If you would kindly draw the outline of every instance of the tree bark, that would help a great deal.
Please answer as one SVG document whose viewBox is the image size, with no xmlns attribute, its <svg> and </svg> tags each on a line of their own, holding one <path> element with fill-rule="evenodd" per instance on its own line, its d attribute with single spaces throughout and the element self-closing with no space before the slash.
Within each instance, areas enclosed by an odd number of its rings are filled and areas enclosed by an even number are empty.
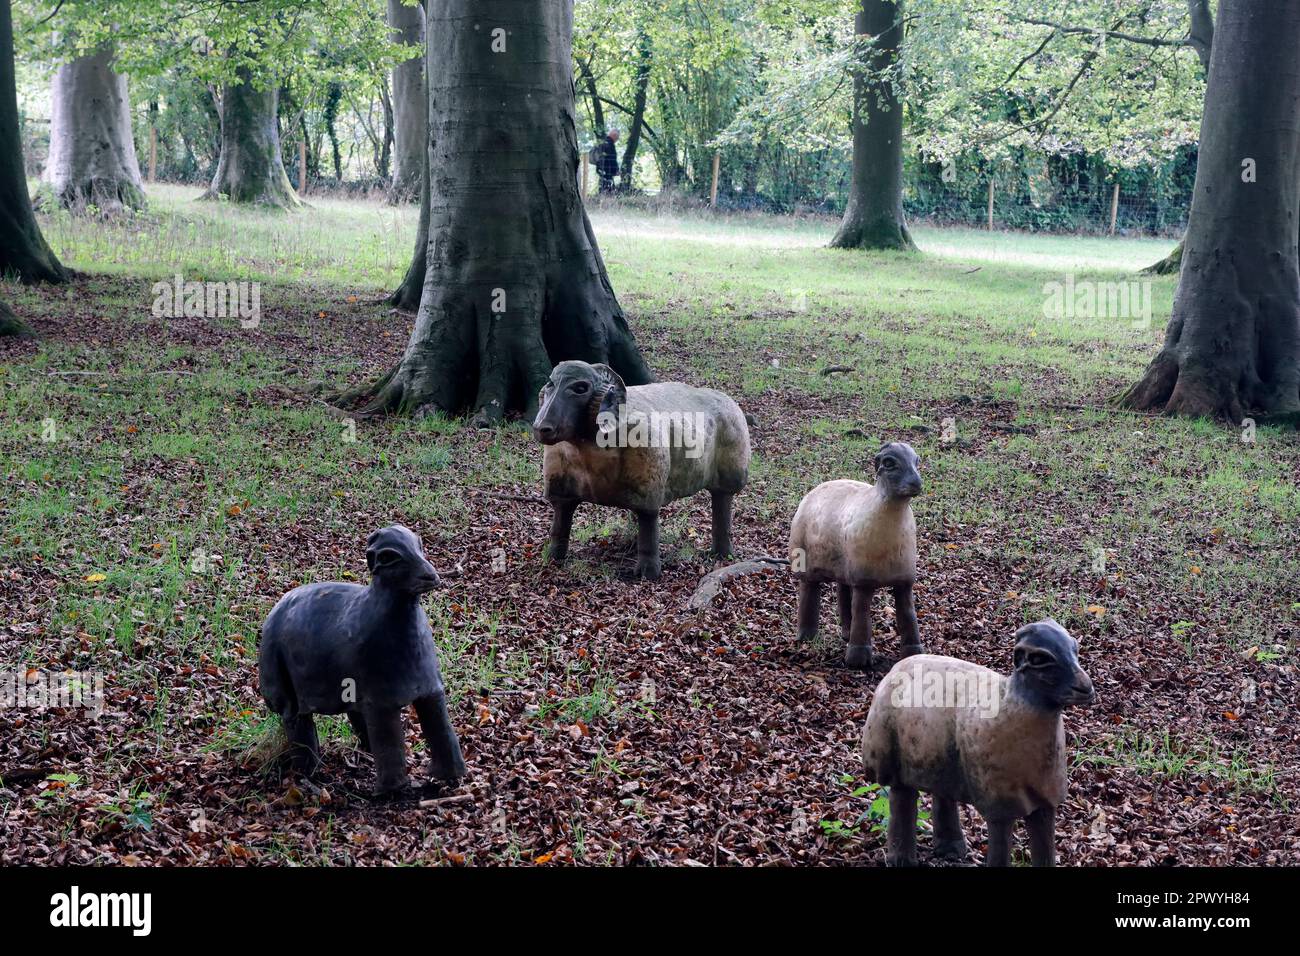
<svg viewBox="0 0 1300 956">
<path fill-rule="evenodd" d="M 1175 275 L 1180 272 L 1184 248 L 1184 241 L 1180 241 L 1166 257 L 1141 270 L 1142 274 L 1161 275 Z"/>
<path fill-rule="evenodd" d="M 82 211 L 91 206 L 106 214 L 118 214 L 126 209 L 140 210 L 147 204 L 134 145 L 126 76 L 112 70 L 113 48 L 107 44 L 97 51 L 60 66 L 53 77 L 51 96 L 52 107 L 49 158 L 43 176 L 64 208 Z"/>
<path fill-rule="evenodd" d="M 864 67 L 854 70 L 853 139 L 852 179 L 849 200 L 841 226 L 829 245 L 837 248 L 916 249 L 904 221 L 902 204 L 903 138 L 902 102 L 899 93 L 898 59 L 903 37 L 901 0 L 863 0 L 855 19 L 855 35 L 871 42 Z"/>
<path fill-rule="evenodd" d="M 10 2 L 0 0 L 0 276 L 14 276 L 27 283 L 42 281 L 60 283 L 68 280 L 68 274 L 46 242 L 35 219 L 28 190 L 19 133 L 13 49 L 13 35 Z"/>
<path fill-rule="evenodd" d="M 634 81 L 634 98 L 630 123 L 620 171 L 620 190 L 630 191 L 633 185 L 634 165 L 643 128 L 651 66 L 652 49 L 649 35 L 641 29 L 638 33 L 638 53 Z"/>
<path fill-rule="evenodd" d="M 577 187 L 577 148 L 571 60 L 572 0 L 442 0 L 429 11 L 427 76 L 430 101 L 430 215 L 423 294 L 408 347 L 398 366 L 371 389 L 359 413 L 473 412 L 475 425 L 492 424 L 514 410 L 531 416 L 554 363 L 571 358 L 611 365 L 629 385 L 648 382 L 651 378 L 611 286 Z"/>
<path fill-rule="evenodd" d="M 250 71 L 243 66 L 237 72 L 238 82 L 224 87 L 221 100 L 221 152 L 213 182 L 203 198 L 212 199 L 222 196 L 235 203 L 262 205 L 277 208 L 291 208 L 301 204 L 291 185 L 283 165 L 277 118 L 278 88 L 271 83 L 264 89 L 254 88 Z"/>
<path fill-rule="evenodd" d="M 420 198 L 428 145 L 428 117 L 429 109 L 425 83 L 425 55 L 408 59 L 394 68 L 392 77 L 394 120 L 394 175 L 388 199 L 393 204 L 411 203 Z M 422 6 L 407 6 L 400 0 L 388 0 L 388 21 L 394 41 L 425 48 L 425 13 Z"/>
<path fill-rule="evenodd" d="M 18 337 L 23 338 L 34 337 L 32 330 L 12 313 L 9 308 L 4 302 L 0 300 L 0 337 Z"/>
<path fill-rule="evenodd" d="M 1240 421 L 1248 414 L 1287 415 L 1300 411 L 1300 170 L 1300 74 L 1293 57 L 1300 40 L 1300 0 L 1232 0 L 1221 5 L 1201 128 L 1201 146 L 1180 281 L 1164 344 L 1141 380 L 1118 399 L 1126 407 Z"/>
</svg>

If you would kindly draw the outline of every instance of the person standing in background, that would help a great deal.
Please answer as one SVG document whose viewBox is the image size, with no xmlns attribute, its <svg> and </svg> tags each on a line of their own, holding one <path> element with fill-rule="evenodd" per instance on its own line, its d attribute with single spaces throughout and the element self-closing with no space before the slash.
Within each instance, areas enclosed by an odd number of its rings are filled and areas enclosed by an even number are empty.
<svg viewBox="0 0 1300 956">
<path fill-rule="evenodd" d="M 616 148 L 616 144 L 619 138 L 620 132 L 617 128 L 612 128 L 608 133 L 594 148 L 592 157 L 599 180 L 599 193 L 611 193 L 615 191 L 614 179 L 619 173 L 619 165 Z"/>
</svg>

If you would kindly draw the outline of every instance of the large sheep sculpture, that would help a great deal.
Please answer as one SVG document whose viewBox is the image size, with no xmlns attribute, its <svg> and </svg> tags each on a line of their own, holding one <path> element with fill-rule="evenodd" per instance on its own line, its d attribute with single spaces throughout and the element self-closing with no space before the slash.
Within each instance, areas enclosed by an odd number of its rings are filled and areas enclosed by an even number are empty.
<svg viewBox="0 0 1300 956">
<path fill-rule="evenodd" d="M 800 639 L 812 639 L 818 631 L 822 585 L 837 582 L 841 628 L 847 644 L 844 661 L 849 668 L 869 669 L 873 662 L 871 604 L 876 590 L 885 586 L 893 589 L 898 629 L 904 655 L 922 652 L 912 590 L 916 577 L 916 528 L 910 500 L 922 491 L 917 453 L 906 442 L 884 444 L 875 457 L 876 484 L 843 479 L 825 482 L 808 493 L 801 502 L 792 521 L 789 544 L 791 567 L 798 581 L 798 632 Z"/>
<path fill-rule="evenodd" d="M 558 364 L 539 396 L 539 410 L 533 423 L 534 436 L 545 446 L 543 461 L 545 495 L 553 509 L 549 555 L 557 563 L 566 557 L 574 513 L 581 501 L 631 510 L 638 521 L 637 576 L 649 579 L 660 577 L 659 512 L 666 503 L 708 490 L 712 497 L 712 551 L 721 558 L 731 554 L 732 497 L 746 484 L 750 454 L 749 433 L 744 415 L 733 399 L 718 391 L 673 382 L 627 387 L 619 375 L 606 365 L 567 360 Z"/>
<path fill-rule="evenodd" d="M 262 626 L 259 647 L 260 690 L 270 709 L 279 715 L 289 738 L 294 769 L 310 776 L 319 766 L 319 749 L 313 714 L 347 714 L 363 747 L 375 755 L 377 795 L 398 792 L 408 785 L 402 711 L 413 703 L 428 746 L 431 780 L 452 784 L 466 774 L 462 753 L 448 713 L 436 646 L 419 596 L 441 584 L 416 535 L 399 524 L 374 532 L 367 541 L 366 558 L 372 577 L 370 585 L 326 581 L 300 586 L 282 596 Z"/>
<path fill-rule="evenodd" d="M 898 662 L 878 685 L 861 738 L 861 754 L 866 777 L 891 788 L 886 861 L 893 866 L 916 865 L 917 792 L 932 794 L 935 850 L 939 856 L 963 861 L 967 853 L 957 804 L 972 804 L 988 825 L 987 866 L 1009 865 L 1011 832 L 1016 819 L 1025 819 L 1032 865 L 1055 865 L 1055 812 L 1067 792 L 1066 759 L 1062 712 L 1069 705 L 1094 703 L 1094 686 L 1077 661 L 1078 642 L 1051 619 L 1024 626 L 1015 634 L 1014 669 L 1009 678 L 981 666 L 946 656 L 920 655 Z"/>
</svg>

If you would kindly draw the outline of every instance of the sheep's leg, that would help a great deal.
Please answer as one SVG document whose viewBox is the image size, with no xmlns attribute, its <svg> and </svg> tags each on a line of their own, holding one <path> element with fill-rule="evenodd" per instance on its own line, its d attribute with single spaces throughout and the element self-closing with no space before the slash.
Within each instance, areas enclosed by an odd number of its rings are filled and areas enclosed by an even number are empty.
<svg viewBox="0 0 1300 956">
<path fill-rule="evenodd" d="M 967 846 L 960 822 L 959 808 L 956 801 L 935 796 L 933 803 L 933 815 L 935 850 L 937 856 L 963 863 L 967 857 Z"/>
<path fill-rule="evenodd" d="M 401 708 L 395 708 L 390 710 L 373 710 L 365 714 L 365 721 L 371 741 L 376 768 L 376 795 L 388 794 L 405 788 L 410 782 L 406 772 L 405 745 Z"/>
<path fill-rule="evenodd" d="M 850 640 L 852 617 L 852 586 L 841 582 L 837 586 L 839 613 L 842 638 L 847 644 Z"/>
<path fill-rule="evenodd" d="M 916 831 L 918 790 L 895 784 L 889 789 L 890 812 L 887 837 L 887 864 L 893 867 L 908 867 L 917 865 Z"/>
<path fill-rule="evenodd" d="M 1055 808 L 1049 806 L 1040 809 L 1025 817 L 1029 840 L 1031 862 L 1034 867 L 1055 867 L 1056 860 L 1054 832 L 1055 826 Z"/>
<path fill-rule="evenodd" d="M 866 670 L 872 668 L 873 656 L 871 618 L 871 607 L 875 588 L 868 586 L 854 586 L 851 591 L 852 619 L 848 645 L 845 651 L 844 663 L 850 668 Z"/>
<path fill-rule="evenodd" d="M 802 640 L 811 640 L 817 635 L 820 612 L 821 594 L 821 582 L 804 579 L 799 582 L 798 605 L 798 637 Z"/>
<path fill-rule="evenodd" d="M 553 562 L 558 563 L 564 561 L 567 555 L 574 514 L 579 503 L 575 500 L 560 499 L 551 501 L 553 512 L 553 518 L 550 535 L 549 559 Z"/>
<path fill-rule="evenodd" d="M 923 652 L 916 617 L 912 584 L 897 585 L 893 588 L 897 624 L 903 657 Z"/>
<path fill-rule="evenodd" d="M 714 491 L 711 496 L 712 504 L 712 525 L 713 553 L 720 558 L 728 558 L 732 553 L 731 531 L 733 495 Z"/>
<path fill-rule="evenodd" d="M 283 720 L 283 724 L 289 740 L 291 765 L 295 771 L 309 777 L 313 776 L 320 767 L 319 743 L 313 716 L 309 714 L 300 714 Z"/>
<path fill-rule="evenodd" d="M 445 695 L 438 695 L 417 699 L 414 704 L 430 754 L 429 779 L 453 784 L 465 776 L 466 770 L 458 739 L 450 720 Z"/>
<path fill-rule="evenodd" d="M 1010 851 L 1011 837 L 1014 820 L 996 821 L 989 820 L 987 824 L 988 828 L 988 847 L 986 855 L 985 865 L 991 867 L 1006 867 L 1010 865 L 1011 855 Z"/>
<path fill-rule="evenodd" d="M 660 579 L 662 569 L 660 556 L 659 533 L 659 511 L 637 511 L 638 532 L 636 576 L 650 580 Z"/>
<path fill-rule="evenodd" d="M 371 747 L 364 717 L 360 712 L 349 712 L 348 717 L 353 733 L 357 738 L 363 750 L 370 753 Z"/>
</svg>

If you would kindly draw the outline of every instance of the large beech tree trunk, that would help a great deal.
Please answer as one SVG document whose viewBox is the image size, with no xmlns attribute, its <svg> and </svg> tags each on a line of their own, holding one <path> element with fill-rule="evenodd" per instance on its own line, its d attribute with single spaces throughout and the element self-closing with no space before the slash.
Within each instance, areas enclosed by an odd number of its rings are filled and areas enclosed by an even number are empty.
<svg viewBox="0 0 1300 956">
<path fill-rule="evenodd" d="M 1300 0 L 1226 0 L 1220 7 L 1203 116 L 1196 180 L 1179 285 L 1164 344 L 1141 380 L 1119 398 L 1126 407 L 1240 420 L 1247 414 L 1288 414 L 1300 411 L 1300 134 L 1300 69 L 1296 69 L 1295 52 L 1300 45 Z"/>
<path fill-rule="evenodd" d="M 31 337 L 33 334 L 30 328 L 13 314 L 4 302 L 0 300 L 0 337 L 8 336 L 21 337 Z"/>
<path fill-rule="evenodd" d="M 64 282 L 69 275 L 45 241 L 35 219 L 27 186 L 18 121 L 13 48 L 11 9 L 9 0 L 0 0 L 0 276 L 15 276 L 25 282 Z"/>
<path fill-rule="evenodd" d="M 841 226 L 830 244 L 837 248 L 910 249 L 916 248 L 904 223 L 902 203 L 903 146 L 903 118 L 897 66 L 903 37 L 901 0 L 863 0 L 855 19 L 855 35 L 871 41 L 864 68 L 854 71 L 853 138 L 852 178 L 849 199 Z"/>
<path fill-rule="evenodd" d="M 300 201 L 291 185 L 283 165 L 277 120 L 278 90 L 274 83 L 267 83 L 266 89 L 256 89 L 248 68 L 240 67 L 237 73 L 238 82 L 223 88 L 221 104 L 221 151 L 213 182 L 203 198 L 225 197 L 232 202 L 287 208 L 299 205 Z"/>
<path fill-rule="evenodd" d="M 99 50 L 60 66 L 54 76 L 51 93 L 52 105 L 49 159 L 43 175 L 63 207 L 80 211 L 92 205 L 102 212 L 113 214 L 129 209 L 144 209 L 146 200 L 134 145 L 126 76 L 112 70 L 113 49 L 109 44 Z"/>
<path fill-rule="evenodd" d="M 393 204 L 414 202 L 420 198 L 428 143 L 428 104 L 424 74 L 424 56 L 417 56 L 403 62 L 394 68 L 392 78 L 394 121 L 394 174 L 388 199 Z M 392 30 L 392 40 L 424 48 L 425 13 L 421 5 L 407 6 L 400 0 L 388 0 L 388 23 Z"/>
<path fill-rule="evenodd" d="M 612 289 L 578 190 L 571 47 L 573 0 L 440 0 L 429 12 L 427 76 L 430 101 L 430 215 L 424 288 L 412 335 L 400 364 L 374 387 L 361 412 L 473 412 L 475 424 L 491 424 L 512 410 L 532 415 L 539 391 L 556 361 L 576 359 L 610 364 L 631 386 L 651 379 Z"/>
</svg>

